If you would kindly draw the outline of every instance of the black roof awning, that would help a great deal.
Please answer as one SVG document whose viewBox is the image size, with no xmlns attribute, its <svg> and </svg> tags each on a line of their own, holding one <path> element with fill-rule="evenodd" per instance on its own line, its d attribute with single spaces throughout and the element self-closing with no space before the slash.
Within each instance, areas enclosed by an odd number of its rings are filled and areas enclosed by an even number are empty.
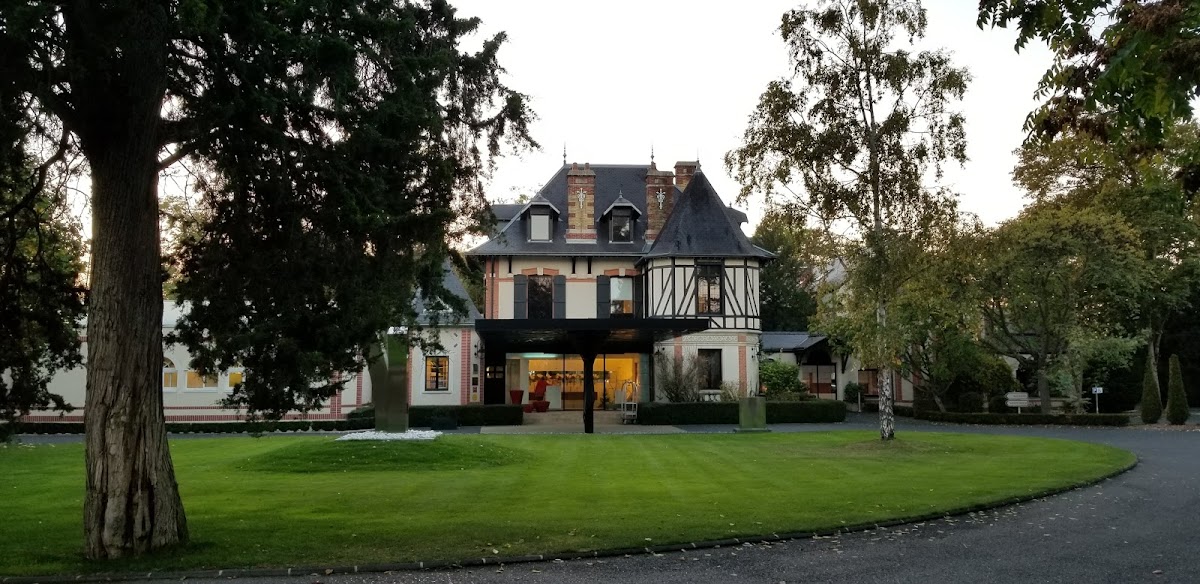
<svg viewBox="0 0 1200 584">
<path fill-rule="evenodd" d="M 654 342 L 675 336 L 709 329 L 710 320 L 706 318 L 622 318 L 594 319 L 476 319 L 474 328 L 484 341 L 488 352 L 594 353 L 598 354 L 631 353 L 650 353 Z"/>
</svg>

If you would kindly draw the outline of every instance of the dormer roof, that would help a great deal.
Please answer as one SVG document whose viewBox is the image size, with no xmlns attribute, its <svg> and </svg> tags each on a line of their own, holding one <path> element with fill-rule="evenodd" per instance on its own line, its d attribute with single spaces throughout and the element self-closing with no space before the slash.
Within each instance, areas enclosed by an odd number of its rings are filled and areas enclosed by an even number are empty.
<svg viewBox="0 0 1200 584">
<path fill-rule="evenodd" d="M 621 207 L 630 208 L 636 215 L 641 215 L 641 210 L 630 201 L 624 198 L 622 194 L 618 194 L 617 200 L 612 201 L 614 202 L 598 216 L 603 217 L 608 215 L 616 208 Z"/>
</svg>

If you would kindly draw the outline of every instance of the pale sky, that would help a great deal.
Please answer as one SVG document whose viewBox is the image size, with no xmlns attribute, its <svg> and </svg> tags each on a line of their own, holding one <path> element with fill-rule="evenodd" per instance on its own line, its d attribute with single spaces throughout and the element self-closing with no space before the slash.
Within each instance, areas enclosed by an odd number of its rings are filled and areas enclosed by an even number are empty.
<svg viewBox="0 0 1200 584">
<path fill-rule="evenodd" d="M 508 41 L 499 54 L 510 87 L 531 97 L 531 105 L 539 118 L 530 129 L 543 150 L 501 159 L 488 191 L 490 199 L 507 199 L 537 190 L 560 167 L 565 142 L 568 162 L 647 164 L 652 143 L 659 168 L 672 168 L 674 161 L 699 158 L 703 171 L 723 198 L 730 203 L 740 189 L 721 163 L 725 153 L 739 145 L 746 123 L 767 83 L 789 73 L 786 49 L 776 30 L 783 12 L 799 5 L 797 1 L 749 0 L 738 3 L 668 0 L 585 2 L 534 0 L 453 0 L 461 16 L 480 16 L 484 35 L 507 31 Z M 944 48 L 952 52 L 955 65 L 967 67 L 974 78 L 960 107 L 967 120 L 968 161 L 963 169 L 952 164 L 943 183 L 961 194 L 961 209 L 978 214 L 987 225 L 1014 216 L 1026 202 L 1010 178 L 1025 116 L 1036 105 L 1031 95 L 1052 57 L 1044 46 L 1034 41 L 1018 55 L 1012 48 L 1016 32 L 1004 29 L 979 30 L 975 0 L 925 0 L 930 23 L 923 48 Z M 747 210 L 753 224 L 762 213 L 753 202 Z"/>
</svg>

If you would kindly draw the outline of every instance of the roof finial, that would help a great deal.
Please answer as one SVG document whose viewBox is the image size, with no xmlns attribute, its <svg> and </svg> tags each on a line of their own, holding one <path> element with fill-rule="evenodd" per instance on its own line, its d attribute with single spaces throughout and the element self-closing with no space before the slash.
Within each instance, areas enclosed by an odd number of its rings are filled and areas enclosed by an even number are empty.
<svg viewBox="0 0 1200 584">
<path fill-rule="evenodd" d="M 651 164 L 653 165 L 655 161 L 655 154 L 653 142 L 652 141 L 650 154 Z"/>
<path fill-rule="evenodd" d="M 563 153 L 562 151 L 563 159 L 563 165 L 565 166 L 567 163 L 567 154 L 566 143 L 564 140 L 563 147 Z"/>
</svg>

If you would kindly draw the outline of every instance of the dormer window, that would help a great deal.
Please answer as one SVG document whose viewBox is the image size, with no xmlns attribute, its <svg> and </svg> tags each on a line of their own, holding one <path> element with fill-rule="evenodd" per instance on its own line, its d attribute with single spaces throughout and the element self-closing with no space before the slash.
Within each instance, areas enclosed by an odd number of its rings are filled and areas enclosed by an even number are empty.
<svg viewBox="0 0 1200 584">
<path fill-rule="evenodd" d="M 530 216 L 530 241 L 550 241 L 552 232 L 551 227 L 551 216 L 549 212 L 544 210 L 532 210 Z"/>
<path fill-rule="evenodd" d="M 639 210 L 629 201 L 619 194 L 616 199 L 601 215 L 601 221 L 607 221 L 609 232 L 609 241 L 616 243 L 629 243 L 633 241 L 636 216 L 640 214 Z"/>
<path fill-rule="evenodd" d="M 629 209 L 614 209 L 610 223 L 610 241 L 615 242 L 632 242 L 633 238 L 633 222 Z"/>
</svg>

